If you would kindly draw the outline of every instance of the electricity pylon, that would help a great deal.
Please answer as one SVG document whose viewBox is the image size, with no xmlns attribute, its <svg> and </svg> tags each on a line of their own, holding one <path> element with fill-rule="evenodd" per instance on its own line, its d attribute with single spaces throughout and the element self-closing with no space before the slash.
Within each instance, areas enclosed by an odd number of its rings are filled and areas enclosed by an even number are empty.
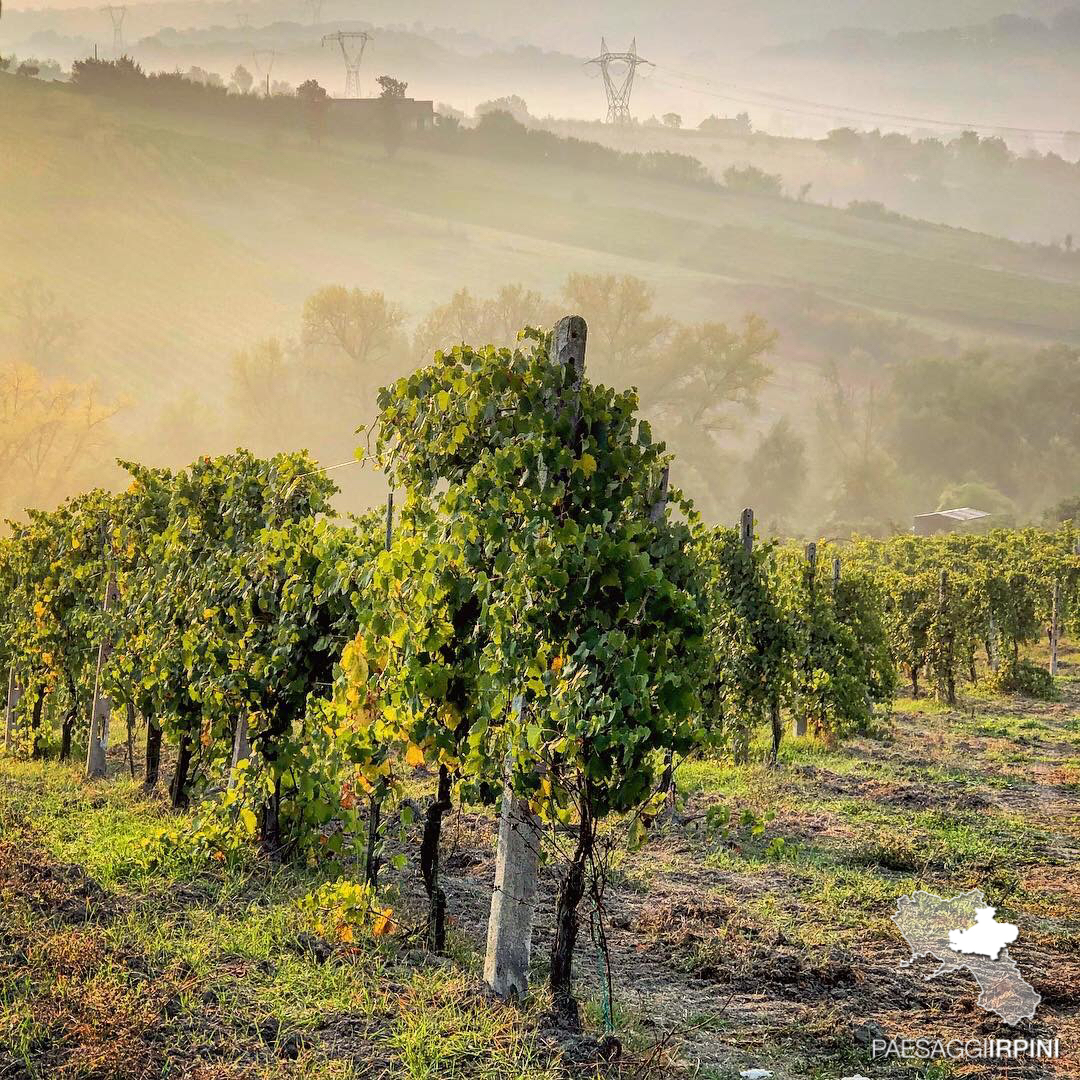
<svg viewBox="0 0 1080 1080">
<path fill-rule="evenodd" d="M 620 53 L 610 52 L 605 41 L 602 37 L 601 54 L 585 63 L 598 65 L 604 82 L 608 105 L 607 122 L 617 124 L 629 123 L 631 119 L 630 108 L 630 98 L 637 68 L 642 65 L 656 66 L 639 56 L 636 51 L 636 37 L 632 42 L 628 51 Z"/>
<path fill-rule="evenodd" d="M 113 29 L 113 53 L 114 59 L 119 59 L 123 53 L 123 42 L 122 27 L 126 11 L 126 6 L 106 5 L 99 10 L 109 15 Z"/>
<path fill-rule="evenodd" d="M 252 54 L 253 61 L 259 81 L 264 84 L 265 97 L 270 98 L 270 77 L 276 55 L 275 50 L 255 50 Z"/>
<path fill-rule="evenodd" d="M 360 88 L 359 71 L 365 47 L 372 35 L 364 31 L 350 32 L 340 31 L 334 34 L 326 35 L 321 39 L 324 46 L 329 42 L 337 42 L 341 51 L 346 70 L 345 98 L 357 98 L 361 97 Z M 358 46 L 350 43 L 360 42 Z"/>
<path fill-rule="evenodd" d="M 320 22 L 323 4 L 323 0 L 305 0 L 306 6 L 310 8 L 311 14 L 311 21 L 312 25 L 316 25 Z"/>
</svg>

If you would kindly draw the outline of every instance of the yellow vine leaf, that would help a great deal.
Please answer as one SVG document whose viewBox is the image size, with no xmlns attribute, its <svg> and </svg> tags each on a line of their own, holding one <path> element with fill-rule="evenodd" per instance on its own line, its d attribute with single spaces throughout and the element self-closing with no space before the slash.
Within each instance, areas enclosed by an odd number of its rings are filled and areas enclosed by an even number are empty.
<svg viewBox="0 0 1080 1080">
<path fill-rule="evenodd" d="M 596 471 L 597 463 L 594 457 L 588 453 L 584 453 L 577 463 L 577 466 L 588 479 Z"/>
<path fill-rule="evenodd" d="M 424 764 L 425 758 L 423 750 L 415 744 L 410 744 L 406 752 L 405 759 L 407 764 L 413 767 L 418 767 Z"/>
<path fill-rule="evenodd" d="M 384 936 L 392 932 L 391 918 L 393 913 L 393 907 L 388 907 L 384 909 L 377 909 L 378 915 L 373 926 L 373 935 L 377 937 Z"/>
</svg>

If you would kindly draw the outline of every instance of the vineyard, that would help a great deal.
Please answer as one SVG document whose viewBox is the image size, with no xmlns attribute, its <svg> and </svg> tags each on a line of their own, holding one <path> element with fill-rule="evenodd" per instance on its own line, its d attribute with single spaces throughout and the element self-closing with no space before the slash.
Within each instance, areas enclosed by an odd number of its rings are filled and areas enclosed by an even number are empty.
<svg viewBox="0 0 1080 1080">
<path fill-rule="evenodd" d="M 215 881 L 217 910 L 232 928 L 217 945 L 234 963 L 308 964 L 286 1007 L 322 992 L 343 1018 L 351 989 L 367 1002 L 359 1030 L 386 1060 L 343 1051 L 318 1065 L 306 1035 L 259 1031 L 260 1055 L 228 1072 L 236 1045 L 218 1040 L 209 1064 L 187 1061 L 177 1076 L 453 1076 L 728 1075 L 722 1054 L 695 1072 L 686 1048 L 698 1040 L 741 1044 L 719 1021 L 692 1036 L 642 1032 L 626 1003 L 653 1010 L 630 961 L 613 961 L 630 926 L 623 911 L 628 880 L 648 893 L 681 843 L 754 859 L 756 904 L 783 867 L 813 866 L 814 819 L 799 840 L 776 830 L 762 793 L 795 797 L 816 774 L 841 776 L 846 801 L 898 778 L 934 730 L 958 759 L 980 747 L 942 734 L 942 716 L 976 725 L 975 708 L 1007 712 L 1027 701 L 1043 734 L 1077 751 L 1058 702 L 1072 702 L 1064 640 L 1080 630 L 1080 537 L 1073 527 L 800 544 L 756 537 L 752 509 L 733 528 L 708 526 L 670 480 L 675 462 L 637 412 L 636 394 L 593 384 L 585 374 L 585 324 L 568 317 L 549 334 L 525 330 L 517 350 L 457 346 L 379 393 L 377 422 L 360 436 L 359 461 L 382 472 L 392 493 L 385 508 L 340 521 L 330 474 L 302 451 L 263 459 L 241 450 L 173 472 L 124 462 L 132 482 L 122 494 L 95 490 L 14 523 L 0 542 L 0 658 L 8 678 L 0 809 L 0 936 L 17 958 L 0 961 L 0 1076 L 168 1076 L 165 1049 L 129 1042 L 157 1021 L 138 1018 L 141 992 L 113 987 L 119 1020 L 104 1027 L 102 1002 L 83 1036 L 41 1020 L 27 971 L 42 960 L 18 936 L 51 888 L 59 896 L 53 931 L 77 908 L 80 944 L 59 964 L 76 982 L 102 944 L 97 922 L 137 922 L 138 902 L 122 911 L 124 889 L 160 884 L 150 909 L 166 916 Z M 863 859 L 915 878 L 988 871 L 991 863 L 949 853 L 972 805 L 938 805 L 923 787 L 923 804 L 865 824 L 879 846 Z M 704 919 L 734 931 L 759 909 L 734 892 L 691 888 L 638 914 L 636 926 L 661 931 L 662 910 L 685 928 Z M 777 976 L 768 963 L 791 954 L 791 928 L 722 979 L 694 935 L 663 939 L 724 1000 Z M 63 833 L 63 847 L 108 843 L 87 871 L 31 864 L 30 851 Z M 844 908 L 845 900 L 807 869 L 807 891 L 783 903 Z M 161 978 L 183 1013 L 199 963 Z M 405 1002 L 436 1025 L 424 1035 L 392 1026 Z M 945 846 L 937 864 L 917 854 L 920 832 Z M 875 878 L 878 920 L 898 895 Z M 1017 888 L 975 878 L 1004 901 Z M 1075 790 L 1078 776 L 1063 770 L 1054 790 Z M 842 986 L 841 963 L 815 973 Z M 857 750 L 861 773 L 836 765 Z M 15 813 L 20 799 L 49 825 Z M 689 881 L 707 864 L 698 851 Z"/>
</svg>

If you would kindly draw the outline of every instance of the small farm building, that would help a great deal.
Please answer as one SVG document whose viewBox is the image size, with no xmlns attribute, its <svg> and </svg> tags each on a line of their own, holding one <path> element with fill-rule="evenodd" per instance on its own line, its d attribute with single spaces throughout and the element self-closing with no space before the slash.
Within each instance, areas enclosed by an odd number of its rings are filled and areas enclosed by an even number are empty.
<svg viewBox="0 0 1080 1080">
<path fill-rule="evenodd" d="M 914 535 L 927 536 L 943 532 L 962 531 L 979 523 L 983 523 L 993 515 L 967 506 L 961 508 L 949 509 L 915 516 L 913 528 Z"/>
</svg>

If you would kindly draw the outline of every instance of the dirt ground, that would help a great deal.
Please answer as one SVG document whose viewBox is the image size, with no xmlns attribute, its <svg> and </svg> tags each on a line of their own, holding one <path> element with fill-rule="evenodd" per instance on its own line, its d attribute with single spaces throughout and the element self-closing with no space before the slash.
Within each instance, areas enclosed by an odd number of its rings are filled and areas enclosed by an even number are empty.
<svg viewBox="0 0 1080 1080">
<path fill-rule="evenodd" d="M 636 1045 L 662 1044 L 673 1071 L 726 1077 L 748 1067 L 769 1067 L 776 1077 L 878 1075 L 883 1068 L 866 1054 L 871 1038 L 1059 1038 L 1061 1057 L 1053 1064 L 957 1065 L 954 1075 L 1029 1077 L 1080 1076 L 1080 684 L 1069 683 L 1059 703 L 974 698 L 953 712 L 896 711 L 887 738 L 854 740 L 822 764 L 794 761 L 757 776 L 747 797 L 697 791 L 689 793 L 674 824 L 656 823 L 646 848 L 624 860 L 607 887 L 604 905 L 616 1015 L 634 1029 Z M 896 898 L 919 886 L 947 895 L 982 887 L 1001 918 L 1019 923 L 1021 934 L 1009 953 L 1043 1000 L 1034 1019 L 1013 1028 L 976 1005 L 978 986 L 965 972 L 925 982 L 935 965 L 928 961 L 901 969 L 910 952 L 890 919 Z M 494 832 L 489 818 L 459 813 L 447 824 L 447 888 L 454 925 L 481 951 L 493 869 Z M 712 834 L 703 824 L 710 808 L 719 804 L 775 812 L 760 839 Z M 587 918 L 575 966 L 595 1009 L 603 990 Z M 916 819 L 928 813 L 972 830 L 958 851 L 923 834 Z M 555 886 L 554 867 L 545 877 L 535 949 L 542 961 L 549 949 Z M 836 810 L 848 802 L 864 804 L 871 819 L 890 821 L 879 850 L 861 841 L 867 826 Z M 837 889 L 849 916 L 831 928 L 809 914 Z M 792 856 L 771 860 L 760 857 L 772 837 L 782 837 Z M 853 864 L 868 881 L 846 879 Z"/>
<path fill-rule="evenodd" d="M 6 820 L 0 841 L 0 1080 L 34 1077 L 195 1077 L 201 1080 L 253 1078 L 528 1077 L 586 1076 L 732 1078 L 745 1068 L 768 1068 L 776 1079 L 869 1076 L 1069 1077 L 1080 1073 L 1080 683 L 1067 678 L 1056 703 L 972 696 L 950 712 L 925 701 L 902 701 L 878 733 L 833 747 L 791 738 L 777 768 L 690 761 L 679 769 L 680 801 L 675 817 L 653 820 L 645 847 L 629 853 L 622 828 L 611 830 L 607 881 L 599 910 L 586 898 L 575 968 L 590 1037 L 576 1045 L 543 1028 L 543 992 L 524 1014 L 485 1000 L 479 978 L 494 865 L 495 825 L 491 815 L 458 809 L 445 822 L 443 872 L 451 921 L 451 958 L 429 958 L 407 940 L 390 943 L 374 968 L 372 955 L 293 932 L 259 949 L 234 947 L 215 953 L 209 967 L 168 960 L 166 945 L 125 944 L 125 925 L 160 923 L 177 934 L 220 901 L 182 884 L 110 887 L 80 865 L 53 857 L 32 822 Z M 927 981 L 932 961 L 901 967 L 910 954 L 891 918 L 897 898 L 921 887 L 946 895 L 981 887 L 999 916 L 1021 927 L 1011 955 L 1042 999 L 1034 1020 L 1011 1027 L 976 1004 L 977 986 L 966 971 Z M 916 1071 L 871 1057 L 873 1038 L 1058 1038 L 1061 1058 L 1053 1062 L 969 1063 Z M 462 1023 L 497 1022 L 451 1070 L 407 1054 L 400 1010 L 417 1001 L 447 1027 L 424 1036 L 435 1044 L 459 1034 Z M 264 1008 L 253 985 L 273 987 L 295 954 L 305 958 L 298 980 L 339 979 L 302 1015 L 289 1001 L 274 1015 Z M 554 908 L 558 860 L 544 867 L 534 946 L 535 982 L 543 986 Z M 401 919 L 422 909 L 416 868 L 411 863 L 393 877 Z M 224 902 L 238 917 L 267 905 L 254 879 Z M 609 1025 L 623 1046 L 620 1060 L 603 1062 L 600 1041 Z M 607 935 L 608 963 L 596 942 L 598 920 Z M 611 970 L 610 1026 L 605 1019 L 607 971 Z M 27 997 L 25 984 L 44 975 L 40 990 Z M 24 1067 L 30 1045 L 38 1072 Z M 29 1000 L 33 1023 L 17 1009 Z M 364 1008 L 329 1005 L 359 999 Z"/>
</svg>

